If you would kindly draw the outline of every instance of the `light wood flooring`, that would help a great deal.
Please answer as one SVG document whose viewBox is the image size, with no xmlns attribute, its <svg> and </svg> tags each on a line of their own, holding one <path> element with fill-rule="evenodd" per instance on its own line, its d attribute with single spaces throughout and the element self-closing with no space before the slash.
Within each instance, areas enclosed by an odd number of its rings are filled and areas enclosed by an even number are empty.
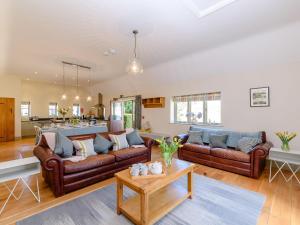
<svg viewBox="0 0 300 225">
<path fill-rule="evenodd" d="M 283 178 L 278 176 L 272 183 L 268 183 L 268 170 L 267 168 L 259 179 L 253 179 L 224 171 L 200 165 L 196 165 L 195 172 L 236 186 L 261 193 L 266 196 L 266 201 L 258 223 L 260 225 L 300 225 L 300 184 L 299 186 L 294 179 L 292 182 L 286 183 Z M 12 199 L 9 202 L 6 209 L 0 217 L 0 224 L 15 224 L 15 222 L 19 220 L 71 200 L 78 197 L 94 191 L 105 186 L 115 182 L 114 178 L 109 179 L 71 193 L 59 198 L 55 198 L 51 191 L 43 181 L 42 176 L 39 177 L 40 183 L 41 203 L 37 203 L 29 191 L 26 191 L 19 201 Z M 34 140 L 32 139 L 25 139 L 17 141 L 4 143 L 0 143 L 0 161 L 4 161 L 18 158 L 21 154 L 26 157 L 32 155 L 33 144 Z M 0 204 L 2 205 L 9 192 L 2 186 L 0 186 Z M 154 147 L 152 156 L 153 160 L 158 159 L 160 156 L 158 147 Z M 20 191 L 21 187 L 17 190 Z"/>
</svg>

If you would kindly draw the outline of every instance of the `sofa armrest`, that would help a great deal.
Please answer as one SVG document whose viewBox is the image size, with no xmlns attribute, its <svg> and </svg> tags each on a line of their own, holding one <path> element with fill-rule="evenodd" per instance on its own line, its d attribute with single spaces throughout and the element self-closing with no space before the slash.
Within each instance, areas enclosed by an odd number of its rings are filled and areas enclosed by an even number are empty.
<svg viewBox="0 0 300 225">
<path fill-rule="evenodd" d="M 182 144 L 186 143 L 188 139 L 189 135 L 187 134 L 178 134 L 178 135 L 173 138 L 177 138 L 182 140 L 181 143 Z"/>
<path fill-rule="evenodd" d="M 271 148 L 273 146 L 271 142 L 267 142 L 260 144 L 254 147 L 253 151 L 251 152 L 255 158 L 261 158 L 265 159 L 268 155 Z"/>
<path fill-rule="evenodd" d="M 142 138 L 144 141 L 144 143 L 146 147 L 151 149 L 155 142 L 152 138 L 148 137 L 146 137 L 142 136 Z"/>
<path fill-rule="evenodd" d="M 269 153 L 270 148 L 273 146 L 272 143 L 268 142 L 266 142 L 256 146 L 251 153 L 251 177 L 255 178 L 259 178 L 260 175 L 264 169 L 266 159 Z"/>
<path fill-rule="evenodd" d="M 43 170 L 48 174 L 47 177 L 47 182 L 51 183 L 50 184 L 50 186 L 54 193 L 56 197 L 63 195 L 63 162 L 61 158 L 53 152 L 50 148 L 42 146 L 36 146 L 33 151 L 34 155 L 40 160 Z"/>
</svg>

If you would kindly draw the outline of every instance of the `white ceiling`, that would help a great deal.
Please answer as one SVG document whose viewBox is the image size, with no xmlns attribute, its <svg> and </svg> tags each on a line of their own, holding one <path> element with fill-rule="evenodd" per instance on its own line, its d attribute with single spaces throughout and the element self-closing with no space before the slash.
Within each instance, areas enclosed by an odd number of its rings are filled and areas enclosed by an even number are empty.
<svg viewBox="0 0 300 225">
<path fill-rule="evenodd" d="M 195 10 L 202 10 L 221 0 L 50 0 L 46 1 L 36 0 L 1 0 L 0 7 L 3 11 L 1 15 L 0 46 L 3 50 L 0 55 L 0 67 L 4 67 L 6 74 L 20 76 L 24 79 L 61 83 L 62 77 L 62 60 L 81 64 L 92 67 L 92 83 L 124 75 L 126 65 L 132 54 L 133 38 L 131 33 L 133 29 L 139 29 L 138 42 L 138 53 L 146 69 L 150 66 L 195 52 L 213 48 L 254 34 L 279 27 L 295 21 L 300 20 L 300 0 L 239 0 L 217 12 L 203 18 L 197 17 Z M 75 67 L 66 67 L 68 84 L 75 84 L 75 80 L 71 79 L 76 75 Z M 86 85 L 89 75 L 87 71 L 80 70 L 80 85 Z M 105 56 L 104 52 L 112 48 L 116 50 L 116 55 Z"/>
</svg>

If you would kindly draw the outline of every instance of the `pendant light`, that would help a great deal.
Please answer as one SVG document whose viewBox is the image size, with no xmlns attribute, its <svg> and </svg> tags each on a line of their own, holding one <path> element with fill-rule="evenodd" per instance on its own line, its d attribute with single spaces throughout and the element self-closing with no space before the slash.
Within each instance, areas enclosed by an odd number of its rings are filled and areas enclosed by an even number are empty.
<svg viewBox="0 0 300 225">
<path fill-rule="evenodd" d="M 66 100 L 67 98 L 65 87 L 65 67 L 64 69 L 65 64 L 63 63 L 62 62 L 63 68 L 63 93 L 61 97 L 62 100 Z"/>
<path fill-rule="evenodd" d="M 78 65 L 76 65 L 77 73 L 76 88 L 76 93 L 75 100 L 77 100 L 77 102 L 80 98 L 78 90 L 79 89 L 79 85 L 78 81 L 79 77 L 78 70 Z"/>
<path fill-rule="evenodd" d="M 137 57 L 136 51 L 137 45 L 137 38 L 138 30 L 133 30 L 134 38 L 134 58 L 132 59 L 127 67 L 127 72 L 130 74 L 139 74 L 143 73 L 143 67 L 141 63 Z"/>
<path fill-rule="evenodd" d="M 88 82 L 89 94 L 87 97 L 87 102 L 93 101 L 92 100 L 92 98 L 90 94 L 91 86 L 91 69 L 89 69 L 89 78 Z"/>
</svg>

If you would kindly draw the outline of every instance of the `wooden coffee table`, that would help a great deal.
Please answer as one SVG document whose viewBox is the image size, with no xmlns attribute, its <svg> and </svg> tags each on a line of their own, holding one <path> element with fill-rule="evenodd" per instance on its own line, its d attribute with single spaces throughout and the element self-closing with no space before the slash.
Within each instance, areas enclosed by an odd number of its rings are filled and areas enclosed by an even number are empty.
<svg viewBox="0 0 300 225">
<path fill-rule="evenodd" d="M 117 213 L 122 214 L 134 223 L 140 225 L 144 225 L 153 224 L 186 199 L 188 198 L 192 199 L 192 176 L 194 164 L 185 161 L 174 159 L 171 167 L 167 169 L 167 176 L 160 178 L 146 179 L 132 180 L 128 169 L 124 170 L 115 174 L 117 183 Z M 123 185 L 125 185 L 131 189 L 138 193 L 138 194 L 124 201 L 123 198 Z M 188 181 L 187 188 L 181 187 L 179 184 L 175 185 L 174 182 L 187 174 Z"/>
</svg>

